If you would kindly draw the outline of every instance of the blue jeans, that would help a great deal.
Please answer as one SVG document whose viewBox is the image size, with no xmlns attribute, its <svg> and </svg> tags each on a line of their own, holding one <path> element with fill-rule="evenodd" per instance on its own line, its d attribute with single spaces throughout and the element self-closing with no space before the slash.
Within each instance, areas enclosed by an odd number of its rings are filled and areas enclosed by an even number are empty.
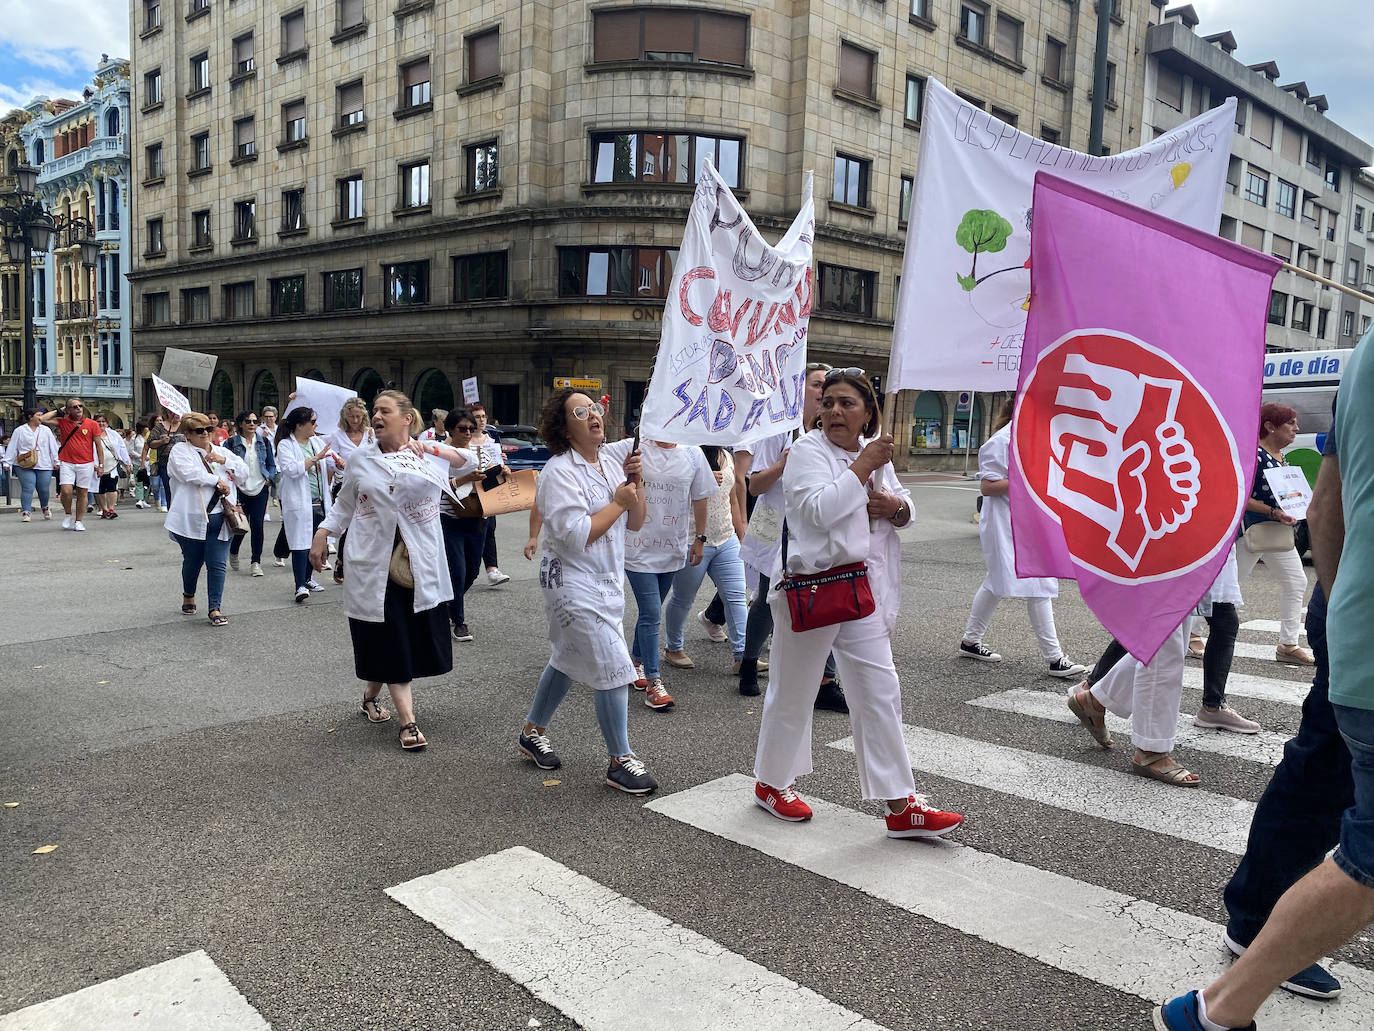
<svg viewBox="0 0 1374 1031">
<path fill-rule="evenodd" d="M 670 651 L 679 651 L 683 649 L 685 625 L 693 602 L 704 577 L 709 574 L 725 607 L 725 619 L 734 659 L 739 659 L 743 655 L 747 614 L 744 568 L 739 556 L 739 539 L 733 534 L 719 546 L 705 545 L 702 562 L 696 566 L 687 565 L 675 574 L 670 596 L 664 610 L 666 647 Z"/>
<path fill-rule="evenodd" d="M 1351 769 L 1355 804 L 1342 815 L 1339 845 L 1333 857 L 1337 866 L 1355 881 L 1369 889 L 1374 889 L 1374 710 L 1336 704 L 1332 706 L 1340 733 L 1351 755 Z"/>
<path fill-rule="evenodd" d="M 238 496 L 243 511 L 249 522 L 250 562 L 261 563 L 264 540 L 264 520 L 269 500 L 269 491 L 265 485 L 256 495 L 248 495 L 240 492 Z M 235 535 L 231 542 L 231 554 L 238 555 L 245 535 Z"/>
<path fill-rule="evenodd" d="M 645 573 L 626 569 L 626 575 L 636 599 L 638 614 L 631 651 L 633 660 L 643 664 L 646 678 L 652 681 L 659 676 L 660 655 L 659 650 L 659 632 L 662 613 L 662 603 L 672 586 L 676 572 L 658 573 Z"/>
<path fill-rule="evenodd" d="M 31 513 L 33 496 L 36 490 L 38 495 L 41 509 L 49 509 L 52 470 L 28 469 L 16 467 L 21 489 L 21 512 Z"/>
<path fill-rule="evenodd" d="M 454 627 L 465 622 L 464 595 L 475 580 L 481 568 L 484 540 L 486 536 L 486 525 L 483 519 L 460 519 L 441 516 L 440 520 L 448 568 L 453 589 L 453 598 L 449 604 L 450 620 Z"/>
<path fill-rule="evenodd" d="M 182 571 L 183 595 L 195 598 L 200 571 L 203 565 L 206 571 L 208 611 L 221 609 L 230 542 L 218 539 L 224 516 L 218 511 L 209 517 L 206 529 L 206 540 L 200 540 L 174 535 L 183 553 Z"/>
<path fill-rule="evenodd" d="M 1306 625 L 1308 640 L 1316 661 L 1314 681 L 1304 704 L 1298 734 L 1286 744 L 1283 758 L 1255 809 L 1245 853 L 1224 894 L 1232 938 L 1247 946 L 1260 932 L 1276 902 L 1292 885 L 1321 863 L 1328 851 L 1340 841 L 1342 816 L 1355 802 L 1351 753 L 1337 726 L 1337 718 L 1328 697 L 1329 671 L 1326 638 L 1326 599 L 1319 585 L 1309 601 Z M 1374 813 L 1374 798 L 1365 809 Z"/>
<path fill-rule="evenodd" d="M 594 690 L 596 716 L 606 744 L 609 756 L 619 757 L 631 753 L 628 737 L 628 685 L 608 690 Z M 572 685 L 571 678 L 548 664 L 540 679 L 527 719 L 532 726 L 546 728 Z"/>
</svg>

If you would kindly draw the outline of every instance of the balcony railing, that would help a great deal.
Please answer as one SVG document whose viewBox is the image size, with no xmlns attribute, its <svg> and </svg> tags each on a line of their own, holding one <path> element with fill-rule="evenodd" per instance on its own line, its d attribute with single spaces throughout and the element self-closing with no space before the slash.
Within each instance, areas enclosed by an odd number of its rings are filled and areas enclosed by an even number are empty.
<svg viewBox="0 0 1374 1031">
<path fill-rule="evenodd" d="M 96 137 L 86 146 L 61 157 L 44 162 L 39 171 L 36 181 L 40 184 L 80 168 L 90 161 L 102 158 L 117 157 L 128 157 L 128 134 L 121 133 L 116 136 Z"/>
<path fill-rule="evenodd" d="M 125 375 L 98 375 L 71 373 L 54 375 L 40 375 L 36 377 L 37 390 L 41 393 L 64 394 L 71 396 L 96 397 L 111 399 L 132 397 L 132 377 Z"/>
<path fill-rule="evenodd" d="M 95 312 L 93 301 L 89 299 L 66 302 L 57 302 L 54 306 L 55 319 L 59 321 L 92 318 Z"/>
</svg>

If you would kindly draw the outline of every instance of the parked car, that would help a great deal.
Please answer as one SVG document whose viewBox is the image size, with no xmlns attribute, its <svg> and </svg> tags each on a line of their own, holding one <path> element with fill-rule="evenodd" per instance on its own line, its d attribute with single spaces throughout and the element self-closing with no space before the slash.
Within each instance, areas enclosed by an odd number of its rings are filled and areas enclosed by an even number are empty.
<svg viewBox="0 0 1374 1031">
<path fill-rule="evenodd" d="M 549 450 L 540 437 L 537 428 L 529 425 L 493 425 L 488 428 L 498 439 L 506 465 L 513 470 L 528 469 L 541 470 L 550 458 Z"/>
</svg>

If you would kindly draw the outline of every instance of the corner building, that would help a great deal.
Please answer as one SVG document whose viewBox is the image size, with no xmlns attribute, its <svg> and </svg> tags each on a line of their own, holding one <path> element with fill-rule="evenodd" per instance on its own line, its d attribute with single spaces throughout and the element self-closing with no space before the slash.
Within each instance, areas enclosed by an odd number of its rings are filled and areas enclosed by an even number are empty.
<svg viewBox="0 0 1374 1031">
<path fill-rule="evenodd" d="M 595 378 L 612 397 L 613 417 L 634 424 L 655 354 L 664 303 L 700 160 L 710 155 L 766 236 L 780 237 L 800 204 L 804 170 L 815 170 L 817 291 L 809 335 L 812 358 L 885 373 L 927 77 L 938 77 L 968 100 L 1032 133 L 1071 147 L 1087 147 L 1095 16 L 1093 4 L 1032 0 L 780 0 L 771 4 L 554 0 L 307 0 L 302 4 L 247 0 L 132 0 L 135 118 L 135 372 L 145 404 L 166 345 L 214 352 L 220 363 L 208 397 L 191 398 L 221 413 L 281 401 L 299 375 L 348 384 L 368 399 L 387 381 L 408 391 L 421 409 L 450 406 L 473 375 L 495 422 L 530 422 L 558 377 Z M 1105 150 L 1137 146 L 1148 3 L 1119 0 L 1113 20 Z M 899 460 L 922 466 L 963 460 L 939 444 L 957 417 L 954 396 L 929 392 L 904 399 L 898 420 Z M 994 414 L 981 396 L 973 407 L 975 449 Z M 946 432 L 925 435 L 933 417 Z"/>
</svg>

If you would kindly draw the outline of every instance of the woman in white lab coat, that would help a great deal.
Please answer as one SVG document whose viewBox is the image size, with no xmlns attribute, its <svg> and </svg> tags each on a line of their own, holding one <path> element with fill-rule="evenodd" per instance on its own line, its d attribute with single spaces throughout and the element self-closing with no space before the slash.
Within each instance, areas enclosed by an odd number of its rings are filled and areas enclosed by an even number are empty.
<svg viewBox="0 0 1374 1031">
<path fill-rule="evenodd" d="M 328 478 L 330 444 L 321 436 L 316 435 L 316 419 L 313 409 L 302 407 L 288 412 L 278 425 L 275 440 L 276 461 L 279 474 L 278 489 L 285 537 L 290 553 L 295 585 L 295 602 L 302 603 L 313 592 L 324 589 L 311 578 L 309 553 L 313 533 L 329 512 L 331 505 Z"/>
<path fill-rule="evenodd" d="M 985 579 L 975 595 L 958 654 L 964 658 L 993 663 L 1001 662 L 1001 655 L 983 645 L 982 640 L 1000 599 L 1007 597 L 1025 598 L 1031 624 L 1050 675 L 1059 678 L 1078 677 L 1087 672 L 1087 667 L 1066 657 L 1059 642 L 1053 616 L 1052 601 L 1058 595 L 1058 579 L 1051 577 L 1020 577 L 1016 576 L 1008 495 L 1010 436 L 1014 397 L 1003 402 L 992 436 L 979 448 L 979 472 L 980 488 L 984 501 L 979 522 L 979 535 L 987 572 Z"/>
<path fill-rule="evenodd" d="M 166 459 L 174 491 L 164 525 L 182 552 L 183 614 L 194 615 L 197 585 L 201 568 L 206 570 L 208 616 L 212 626 L 221 627 L 228 623 L 221 610 L 231 535 L 223 520 L 222 504 L 211 501 L 222 497 L 231 505 L 237 505 L 236 481 L 247 477 L 247 467 L 238 457 L 222 447 L 216 448 L 210 443 L 213 425 L 204 414 L 191 412 L 181 418 L 177 430 L 186 439 L 171 446 Z"/>
<path fill-rule="evenodd" d="M 604 408 L 584 393 L 567 388 L 553 392 L 541 414 L 540 433 L 553 456 L 539 476 L 536 500 L 543 527 L 540 579 L 553 654 L 541 677 L 517 746 L 542 770 L 562 765 L 547 736 L 549 722 L 576 679 L 594 689 L 596 715 L 609 752 L 606 784 L 636 795 L 656 790 L 658 784 L 629 747 L 627 721 L 629 691 L 636 674 L 621 631 L 625 605 L 623 585 L 625 531 L 638 531 L 646 519 L 643 495 L 638 483 L 643 465 L 631 439 L 604 445 Z"/>
<path fill-rule="evenodd" d="M 400 391 L 384 390 L 374 398 L 372 423 L 376 439 L 358 446 L 347 460 L 347 471 L 334 506 L 315 532 L 308 556 L 316 570 L 324 567 L 330 537 L 347 536 L 342 546 L 349 570 L 344 586 L 345 612 L 349 620 L 357 677 L 366 683 L 360 709 L 372 723 L 388 722 L 392 715 L 380 706 L 380 692 L 385 684 L 402 723 L 399 742 L 406 751 L 424 748 L 427 742 L 414 717 L 411 683 L 415 678 L 443 675 L 452 669 L 452 646 L 447 627 L 447 605 L 452 593 L 439 524 L 440 493 L 445 477 L 426 455 L 441 457 L 460 475 L 477 467 L 473 453 L 427 442 L 423 445 L 410 439 L 414 413 L 410 400 Z M 393 551 L 399 542 L 405 544 L 413 587 L 402 586 L 389 576 Z"/>
<path fill-rule="evenodd" d="M 774 620 L 774 643 L 756 756 L 754 802 L 789 823 L 810 820 L 813 811 L 794 791 L 795 778 L 812 772 L 812 720 L 815 683 L 830 651 L 846 687 L 863 798 L 887 801 L 886 827 L 889 837 L 943 836 L 959 826 L 964 817 L 932 808 L 923 796 L 917 796 L 903 733 L 900 685 L 892 659 L 890 638 L 900 605 L 901 547 L 895 530 L 912 520 L 911 496 L 900 484 L 891 463 L 894 442 L 889 434 L 877 438 L 879 415 L 875 392 L 861 369 L 833 369 L 825 375 L 818 427 L 794 442 L 782 477 L 785 519 L 783 547 L 770 577 L 770 599 Z M 810 574 L 864 561 L 877 608 L 864 618 L 798 632 L 793 629 L 782 574 Z"/>
</svg>

